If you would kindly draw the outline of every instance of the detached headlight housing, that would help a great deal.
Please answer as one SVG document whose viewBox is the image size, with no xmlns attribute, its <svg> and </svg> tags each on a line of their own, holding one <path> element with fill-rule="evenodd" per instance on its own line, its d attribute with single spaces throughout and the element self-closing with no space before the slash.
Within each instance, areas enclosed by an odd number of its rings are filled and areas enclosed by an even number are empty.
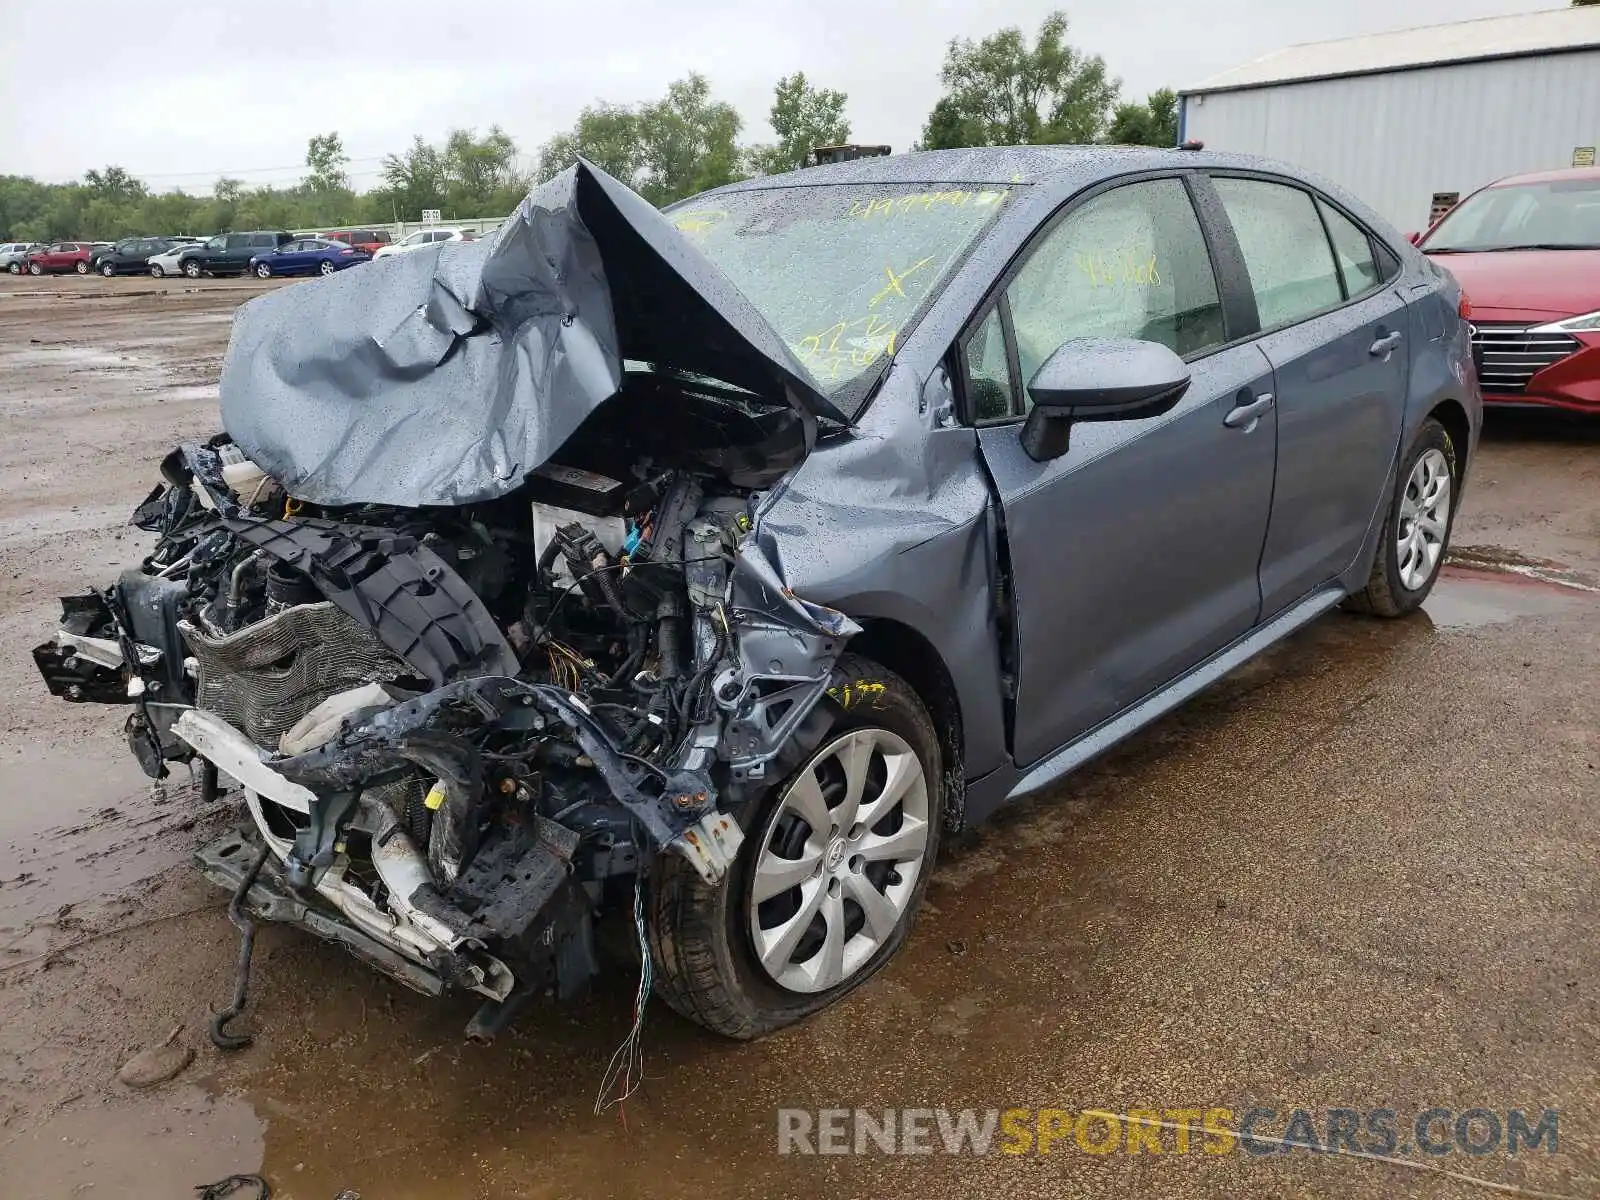
<svg viewBox="0 0 1600 1200">
<path fill-rule="evenodd" d="M 1587 314 L 1575 316 L 1554 322 L 1530 328 L 1527 332 L 1534 333 L 1569 333 L 1600 332 L 1600 310 Z"/>
</svg>

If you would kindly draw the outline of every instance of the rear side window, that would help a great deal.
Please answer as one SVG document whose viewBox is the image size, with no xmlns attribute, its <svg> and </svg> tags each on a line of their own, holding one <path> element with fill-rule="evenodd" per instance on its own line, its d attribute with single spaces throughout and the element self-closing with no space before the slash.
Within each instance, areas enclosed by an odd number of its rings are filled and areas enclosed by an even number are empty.
<svg viewBox="0 0 1600 1200">
<path fill-rule="evenodd" d="M 226 248 L 229 250 L 236 250 L 245 248 L 252 244 L 251 239 L 248 235 L 240 234 L 229 234 L 226 238 Z"/>
<path fill-rule="evenodd" d="M 251 236 L 250 245 L 256 247 L 272 248 L 279 244 L 279 239 L 273 234 L 268 233 L 266 234 L 256 234 Z"/>
<path fill-rule="evenodd" d="M 1382 274 L 1375 260 L 1371 241 L 1367 234 L 1342 214 L 1328 205 L 1318 202 L 1343 280 L 1348 298 L 1358 297 L 1376 288 L 1381 281 Z"/>
<path fill-rule="evenodd" d="M 1216 177 L 1215 184 L 1242 251 L 1254 291 L 1261 329 L 1269 329 L 1299 321 L 1342 304 L 1344 297 L 1329 242 L 1311 195 L 1297 188 L 1260 180 Z"/>
</svg>

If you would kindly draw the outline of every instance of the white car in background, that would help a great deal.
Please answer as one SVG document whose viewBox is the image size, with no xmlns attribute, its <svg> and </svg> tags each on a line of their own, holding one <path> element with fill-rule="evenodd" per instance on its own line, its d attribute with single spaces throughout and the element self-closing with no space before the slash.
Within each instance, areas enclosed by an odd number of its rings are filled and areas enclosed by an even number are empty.
<svg viewBox="0 0 1600 1200">
<path fill-rule="evenodd" d="M 205 239 L 194 239 L 179 242 L 166 251 L 148 258 L 146 262 L 150 275 L 159 278 L 183 274 L 178 259 L 183 252 L 192 248 Z"/>
<path fill-rule="evenodd" d="M 476 235 L 458 228 L 430 227 L 415 232 L 396 242 L 378 249 L 374 255 L 374 259 L 380 259 L 413 251 L 434 243 L 473 240 Z"/>
</svg>

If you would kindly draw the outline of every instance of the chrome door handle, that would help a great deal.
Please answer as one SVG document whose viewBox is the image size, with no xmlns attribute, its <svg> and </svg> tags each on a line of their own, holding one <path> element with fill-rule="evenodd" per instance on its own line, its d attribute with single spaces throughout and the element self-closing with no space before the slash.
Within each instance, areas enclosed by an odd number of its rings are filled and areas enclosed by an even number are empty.
<svg viewBox="0 0 1600 1200">
<path fill-rule="evenodd" d="M 1270 410 L 1274 404 L 1274 395 L 1267 393 L 1262 393 L 1252 402 L 1241 404 L 1230 410 L 1223 420 L 1226 427 L 1233 428 L 1242 428 L 1248 430 L 1253 427 L 1260 417 Z"/>
<path fill-rule="evenodd" d="M 1398 347 L 1403 339 L 1403 335 L 1398 331 L 1379 338 L 1371 345 L 1369 352 L 1376 357 L 1382 357 L 1386 356 Z"/>
</svg>

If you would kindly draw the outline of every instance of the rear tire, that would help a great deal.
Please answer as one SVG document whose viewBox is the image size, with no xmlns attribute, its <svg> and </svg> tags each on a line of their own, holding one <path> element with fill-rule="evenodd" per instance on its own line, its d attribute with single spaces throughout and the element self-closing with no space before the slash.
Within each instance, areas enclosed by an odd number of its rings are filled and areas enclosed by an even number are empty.
<svg viewBox="0 0 1600 1200">
<path fill-rule="evenodd" d="M 1445 559 L 1457 505 L 1460 473 L 1457 450 L 1444 426 L 1431 417 L 1423 423 L 1401 463 L 1397 484 L 1380 536 L 1379 549 L 1366 587 L 1345 601 L 1348 610 L 1390 618 L 1406 615 L 1418 608 L 1429 595 Z"/>
<path fill-rule="evenodd" d="M 323 261 L 320 265 L 319 272 L 323 277 L 331 276 L 335 273 L 337 269 L 331 261 Z"/>
<path fill-rule="evenodd" d="M 85 275 L 89 273 L 89 266 L 86 260 L 80 260 L 75 265 L 75 272 L 81 275 Z"/>
<path fill-rule="evenodd" d="M 661 854 L 649 884 L 647 924 L 657 995 L 678 1013 L 715 1032 L 746 1041 L 788 1026 L 826 1007 L 866 981 L 900 949 L 915 919 L 936 858 L 946 797 L 939 736 L 924 705 L 904 680 L 865 658 L 846 654 L 837 664 L 830 693 L 845 709 L 801 768 L 737 813 L 746 838 L 723 884 L 709 887 L 687 861 L 675 854 Z M 860 764 L 859 807 L 846 816 L 852 771 L 846 760 Z M 800 807 L 809 808 L 831 824 L 826 832 L 804 819 Z M 796 941 L 782 934 L 802 919 L 806 922 Z M 757 936 L 766 939 L 769 966 L 758 956 Z M 877 923 L 856 898 L 870 899 Z M 827 959 L 835 936 L 843 943 L 833 951 L 832 970 Z M 756 900 L 758 871 L 766 897 Z M 893 781 L 906 782 L 885 800 Z"/>
<path fill-rule="evenodd" d="M 256 265 L 254 272 L 258 278 L 267 279 L 271 277 L 272 272 L 269 264 L 263 262 Z"/>
<path fill-rule="evenodd" d="M 8 266 L 9 273 L 15 275 L 19 275 L 23 273 L 23 268 L 21 264 L 17 262 L 13 262 Z"/>
</svg>

